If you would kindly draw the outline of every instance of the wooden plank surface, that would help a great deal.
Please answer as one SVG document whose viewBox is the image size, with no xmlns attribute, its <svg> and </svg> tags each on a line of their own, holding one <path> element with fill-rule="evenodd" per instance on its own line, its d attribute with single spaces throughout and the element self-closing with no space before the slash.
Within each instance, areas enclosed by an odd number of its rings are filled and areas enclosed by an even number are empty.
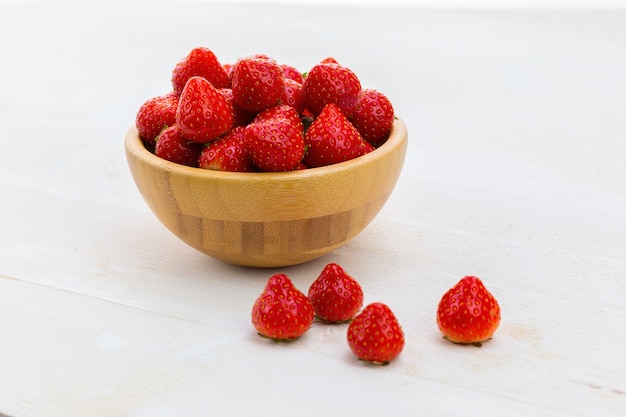
<svg viewBox="0 0 626 417">
<path fill-rule="evenodd" d="M 13 417 L 206 415 L 283 414 L 278 405 L 298 406 L 298 416 L 341 415 L 354 411 L 366 414 L 459 416 L 458 404 L 470 404 L 469 414 L 480 416 L 623 416 L 626 405 L 626 229 L 626 82 L 626 13 L 622 12 L 382 10 L 287 6 L 248 6 L 187 3 L 145 5 L 141 3 L 70 4 L 61 2 L 24 4 L 0 2 L 0 78 L 9 81 L 0 84 L 0 297 L 0 411 Z M 398 186 L 377 218 L 352 242 L 326 257 L 284 270 L 303 291 L 328 262 L 338 262 L 362 283 L 366 302 L 381 301 L 391 305 L 405 331 L 407 344 L 399 358 L 386 368 L 365 366 L 353 358 L 345 341 L 346 325 L 329 326 L 318 323 L 300 340 L 287 344 L 271 344 L 256 335 L 250 323 L 250 308 L 270 274 L 278 271 L 234 267 L 209 258 L 181 243 L 153 217 L 134 186 L 123 155 L 123 138 L 141 101 L 167 89 L 172 65 L 198 43 L 210 46 L 227 61 L 262 51 L 305 68 L 330 54 L 352 66 L 365 84 L 388 93 L 409 127 L 409 152 Z M 440 296 L 467 273 L 480 276 L 502 305 L 502 323 L 494 339 L 479 349 L 447 344 L 436 330 L 435 313 Z M 224 36 L 237 14 L 248 30 Z M 381 30 L 354 37 L 362 23 L 380 23 Z M 260 16 L 275 26 L 250 39 Z M 216 17 L 213 25 L 202 25 L 208 15 Z M 307 38 L 309 49 L 295 48 Z M 167 23 L 168 31 L 152 30 Z M 291 39 L 283 35 L 298 28 Z"/>
</svg>

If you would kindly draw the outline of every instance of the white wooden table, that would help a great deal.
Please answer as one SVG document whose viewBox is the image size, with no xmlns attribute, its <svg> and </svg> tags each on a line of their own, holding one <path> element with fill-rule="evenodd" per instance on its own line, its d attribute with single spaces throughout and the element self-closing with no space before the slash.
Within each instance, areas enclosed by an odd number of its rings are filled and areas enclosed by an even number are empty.
<svg viewBox="0 0 626 417">
<path fill-rule="evenodd" d="M 217 5 L 188 2 L 73 4 L 50 1 L 42 3 L 0 2 L 0 413 L 16 417 L 106 416 L 111 417 L 287 415 L 316 416 L 347 415 L 350 411 L 391 416 L 626 416 L 626 16 L 626 12 L 506 11 Z M 278 270 L 240 269 L 211 259 L 177 241 L 151 214 L 132 182 L 123 153 L 123 136 L 143 100 L 168 91 L 171 68 L 194 46 L 210 46 L 224 62 L 262 52 L 305 70 L 329 55 L 354 69 L 365 86 L 385 91 L 410 129 L 410 144 L 404 171 L 386 207 L 362 234 L 334 253 L 307 264 Z M 383 301 L 395 311 L 406 334 L 405 351 L 387 367 L 366 366 L 353 357 L 345 341 L 346 326 L 315 325 L 303 338 L 288 344 L 271 344 L 257 336 L 250 323 L 250 308 L 271 273 L 286 272 L 303 291 L 328 262 L 338 262 L 364 286 L 365 302 Z M 479 275 L 502 305 L 502 323 L 493 340 L 476 349 L 444 342 L 436 327 L 435 312 L 440 296 L 464 275 Z"/>
</svg>

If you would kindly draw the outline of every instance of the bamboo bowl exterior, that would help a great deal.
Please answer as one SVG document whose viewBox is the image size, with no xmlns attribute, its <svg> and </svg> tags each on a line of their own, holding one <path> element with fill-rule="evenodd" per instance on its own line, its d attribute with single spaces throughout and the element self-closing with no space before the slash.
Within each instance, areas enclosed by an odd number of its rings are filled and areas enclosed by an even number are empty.
<svg viewBox="0 0 626 417">
<path fill-rule="evenodd" d="M 125 148 L 129 168 L 138 189 L 149 207 L 164 226 L 187 244 L 212 257 L 236 265 L 267 268 L 300 264 L 320 257 L 347 243 L 368 225 L 384 205 L 391 193 L 401 172 L 407 148 L 408 132 L 402 120 L 396 118 L 389 138 L 382 146 L 370 153 L 353 160 L 329 166 L 283 173 L 239 173 L 214 171 L 178 165 L 155 156 L 145 148 L 134 126 L 126 133 Z"/>
</svg>

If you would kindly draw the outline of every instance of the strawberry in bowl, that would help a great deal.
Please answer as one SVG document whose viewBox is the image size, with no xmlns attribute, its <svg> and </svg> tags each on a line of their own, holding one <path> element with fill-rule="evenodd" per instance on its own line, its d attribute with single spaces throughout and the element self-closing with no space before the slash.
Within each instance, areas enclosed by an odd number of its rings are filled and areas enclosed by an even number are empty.
<svg viewBox="0 0 626 417">
<path fill-rule="evenodd" d="M 317 258 L 347 243 L 369 224 L 386 202 L 400 174 L 406 153 L 408 135 L 406 125 L 395 115 L 388 99 L 381 93 L 362 88 L 355 73 L 331 59 L 326 59 L 298 77 L 296 68 L 261 54 L 242 58 L 231 65 L 222 64 L 208 48 L 196 48 L 174 66 L 171 92 L 147 100 L 138 111 L 135 124 L 128 131 L 125 140 L 126 156 L 133 179 L 147 204 L 161 222 L 184 242 L 210 256 L 234 264 L 259 267 L 272 267 L 298 264 Z M 335 87 L 347 80 L 351 83 L 347 90 Z M 168 146 L 159 146 L 159 140 L 167 138 Z"/>
</svg>

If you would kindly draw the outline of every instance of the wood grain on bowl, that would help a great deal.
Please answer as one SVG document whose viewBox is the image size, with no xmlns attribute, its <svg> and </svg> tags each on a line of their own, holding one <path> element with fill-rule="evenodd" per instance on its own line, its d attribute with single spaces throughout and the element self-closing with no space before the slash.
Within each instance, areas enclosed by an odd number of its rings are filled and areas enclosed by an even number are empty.
<svg viewBox="0 0 626 417">
<path fill-rule="evenodd" d="M 168 229 L 186 243 L 209 256 L 234 264 L 257 267 L 277 267 L 297 264 L 318 258 L 347 243 L 368 225 L 384 205 L 392 191 L 400 174 L 406 152 L 408 136 L 405 124 L 398 118 L 386 143 L 371 153 L 349 161 L 324 167 L 281 173 L 241 173 L 213 171 L 179 165 L 159 158 L 146 150 L 134 127 L 130 128 L 126 136 L 125 145 L 128 164 L 134 180 L 147 205 Z"/>
</svg>

